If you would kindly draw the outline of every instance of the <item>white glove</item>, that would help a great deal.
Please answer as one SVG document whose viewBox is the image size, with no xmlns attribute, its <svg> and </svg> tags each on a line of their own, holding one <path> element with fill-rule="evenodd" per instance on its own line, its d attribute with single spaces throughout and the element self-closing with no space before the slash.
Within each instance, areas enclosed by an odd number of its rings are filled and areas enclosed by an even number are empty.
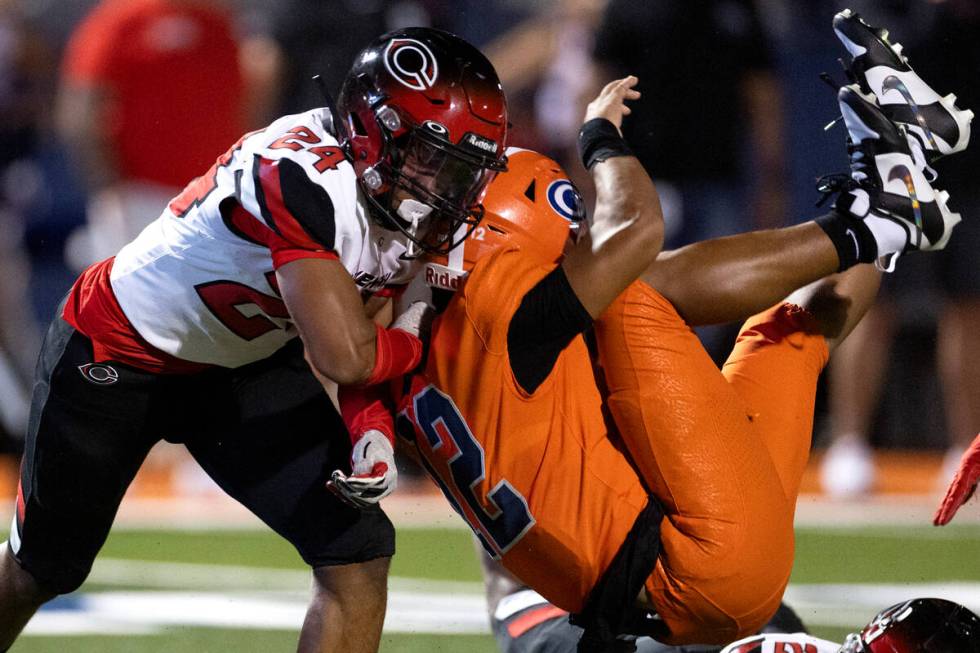
<svg viewBox="0 0 980 653">
<path fill-rule="evenodd" d="M 422 301 L 416 301 L 409 306 L 406 310 L 398 315 L 391 324 L 391 328 L 399 329 L 407 332 L 413 335 L 417 338 L 427 337 L 432 322 L 435 316 L 435 311 L 431 306 Z"/>
<path fill-rule="evenodd" d="M 365 432 L 354 445 L 351 456 L 352 472 L 349 477 L 340 470 L 335 470 L 326 486 L 344 501 L 362 509 L 375 505 L 383 498 L 393 492 L 397 485 L 397 474 L 392 443 L 384 434 L 377 430 L 372 429 Z"/>
</svg>

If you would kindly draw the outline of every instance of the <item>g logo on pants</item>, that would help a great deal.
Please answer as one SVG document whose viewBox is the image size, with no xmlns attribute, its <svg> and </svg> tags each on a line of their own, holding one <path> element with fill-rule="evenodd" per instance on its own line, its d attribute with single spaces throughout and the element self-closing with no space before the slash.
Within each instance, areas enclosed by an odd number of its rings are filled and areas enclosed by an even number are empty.
<svg viewBox="0 0 980 653">
<path fill-rule="evenodd" d="M 116 383 L 119 379 L 119 374 L 114 368 L 108 365 L 95 363 L 91 363 L 78 366 L 79 370 L 85 379 L 91 383 L 98 385 L 108 385 Z"/>
</svg>

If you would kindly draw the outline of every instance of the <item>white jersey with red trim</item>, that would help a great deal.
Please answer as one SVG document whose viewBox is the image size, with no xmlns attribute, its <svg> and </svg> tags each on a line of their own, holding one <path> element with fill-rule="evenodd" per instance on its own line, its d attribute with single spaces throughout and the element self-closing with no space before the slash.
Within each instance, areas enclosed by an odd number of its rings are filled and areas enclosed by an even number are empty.
<svg viewBox="0 0 980 653">
<path fill-rule="evenodd" d="M 723 648 L 721 653 L 839 653 L 842 645 L 802 633 L 794 633 L 792 634 L 775 634 L 755 635 L 737 641 Z"/>
<path fill-rule="evenodd" d="M 327 109 L 317 109 L 280 118 L 263 130 L 246 135 L 216 162 L 212 168 L 171 201 L 160 217 L 117 254 L 110 275 L 111 288 L 124 314 L 141 337 L 163 352 L 187 361 L 233 367 L 266 358 L 298 334 L 276 289 L 274 269 L 290 261 L 305 257 L 338 258 L 365 294 L 407 282 L 416 271 L 412 261 L 401 259 L 408 246 L 402 233 L 381 228 L 369 217 L 352 168 L 324 124 Z"/>
</svg>

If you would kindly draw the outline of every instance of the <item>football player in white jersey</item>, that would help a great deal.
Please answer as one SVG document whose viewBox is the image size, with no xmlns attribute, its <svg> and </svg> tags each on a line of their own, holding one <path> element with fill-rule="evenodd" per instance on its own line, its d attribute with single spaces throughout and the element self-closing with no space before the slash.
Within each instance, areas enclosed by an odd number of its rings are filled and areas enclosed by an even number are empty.
<svg viewBox="0 0 980 653">
<path fill-rule="evenodd" d="M 332 469 L 353 469 L 353 479 L 394 473 L 390 447 L 359 448 L 352 456 L 349 438 L 321 383 L 325 379 L 341 384 L 373 383 L 405 373 L 419 361 L 419 339 L 403 330 L 378 328 L 370 317 L 413 275 L 421 252 L 448 252 L 483 217 L 478 197 L 494 173 L 505 168 L 506 103 L 493 67 L 474 47 L 452 35 L 428 28 L 409 28 L 381 36 L 357 57 L 334 107 L 288 116 L 242 138 L 168 204 L 159 218 L 115 256 L 83 272 L 52 321 L 39 361 L 14 522 L 0 564 L 0 650 L 6 650 L 42 602 L 80 586 L 109 531 L 120 500 L 151 447 L 161 439 L 183 443 L 216 483 L 293 544 L 314 572 L 314 596 L 300 636 L 299 651 L 376 651 L 385 609 L 387 568 L 394 548 L 392 524 L 377 507 L 360 512 L 335 498 L 324 485 Z"/>
</svg>

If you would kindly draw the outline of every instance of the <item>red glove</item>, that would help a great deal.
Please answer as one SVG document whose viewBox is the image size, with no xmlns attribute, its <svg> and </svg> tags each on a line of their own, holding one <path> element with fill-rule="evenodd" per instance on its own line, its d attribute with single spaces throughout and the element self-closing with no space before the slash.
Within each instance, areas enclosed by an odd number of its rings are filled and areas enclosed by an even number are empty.
<svg viewBox="0 0 980 653">
<path fill-rule="evenodd" d="M 979 433 L 961 459 L 960 465 L 933 519 L 934 525 L 941 526 L 950 522 L 960 507 L 973 496 L 980 480 L 980 433 Z"/>
</svg>

